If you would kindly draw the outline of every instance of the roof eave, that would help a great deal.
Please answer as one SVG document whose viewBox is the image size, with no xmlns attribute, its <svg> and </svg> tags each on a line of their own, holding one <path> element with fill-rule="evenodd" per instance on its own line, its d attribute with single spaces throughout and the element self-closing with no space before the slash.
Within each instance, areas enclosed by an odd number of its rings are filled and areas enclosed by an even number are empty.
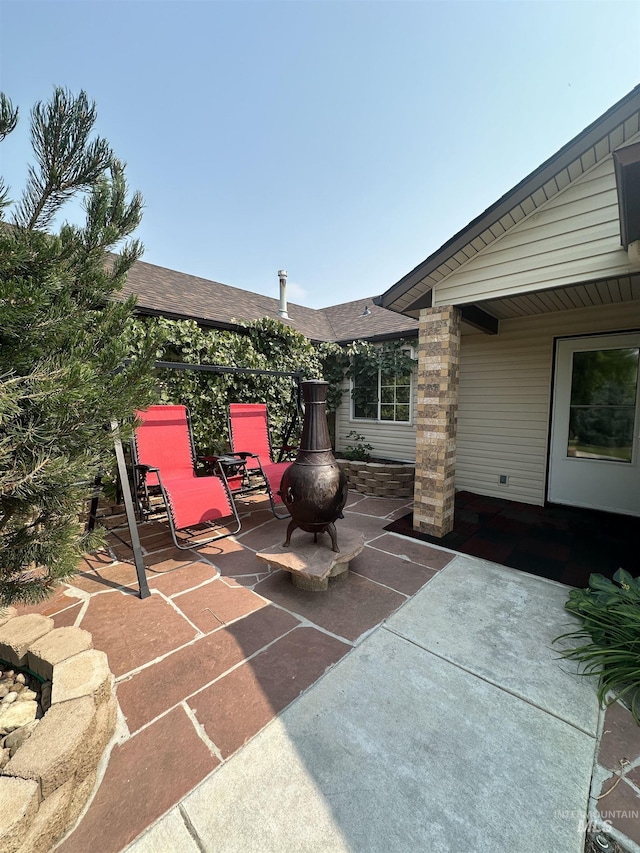
<svg viewBox="0 0 640 853">
<path fill-rule="evenodd" d="M 172 312 L 165 309 L 155 309 L 143 306 L 135 305 L 135 313 L 147 316 L 158 317 L 163 317 L 172 320 L 191 320 L 195 322 L 200 326 L 213 327 L 229 331 L 239 331 L 244 328 L 242 325 L 215 320 L 210 318 L 198 317 L 191 314 L 185 314 L 177 312 Z"/>
<path fill-rule="evenodd" d="M 640 85 L 625 96 L 509 191 L 457 233 L 438 249 L 381 295 L 379 305 L 393 311 L 393 303 L 401 297 L 450 257 L 454 255 L 491 225 L 502 217 L 579 156 L 640 109 Z M 432 289 L 426 284 L 426 289 Z"/>
<path fill-rule="evenodd" d="M 364 337 L 362 336 L 353 338 L 353 336 L 343 339 L 337 340 L 336 343 L 340 345 L 346 345 L 351 343 L 355 340 L 365 341 L 373 343 L 394 340 L 417 338 L 419 334 L 419 330 L 416 328 L 410 330 L 378 334 Z"/>
</svg>

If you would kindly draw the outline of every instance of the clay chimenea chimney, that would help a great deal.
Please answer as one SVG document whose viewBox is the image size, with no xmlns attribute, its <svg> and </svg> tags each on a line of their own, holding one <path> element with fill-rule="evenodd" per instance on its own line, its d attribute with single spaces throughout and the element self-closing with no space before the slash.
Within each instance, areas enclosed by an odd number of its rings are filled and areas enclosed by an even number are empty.
<svg viewBox="0 0 640 853">
<path fill-rule="evenodd" d="M 278 273 L 280 289 L 279 316 L 285 319 L 289 318 L 287 307 L 286 285 L 287 275 L 287 270 L 279 270 Z"/>
</svg>

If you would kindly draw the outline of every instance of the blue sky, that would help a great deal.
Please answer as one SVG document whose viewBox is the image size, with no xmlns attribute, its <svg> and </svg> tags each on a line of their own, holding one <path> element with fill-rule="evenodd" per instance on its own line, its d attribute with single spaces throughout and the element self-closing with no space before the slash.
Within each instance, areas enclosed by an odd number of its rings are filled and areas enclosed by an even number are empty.
<svg viewBox="0 0 640 853">
<path fill-rule="evenodd" d="M 17 196 L 23 185 L 30 153 L 27 114 L 35 101 L 48 98 L 54 85 L 86 90 L 98 107 L 98 130 L 127 164 L 130 185 L 144 194 L 146 207 L 139 234 L 146 247 L 146 261 L 278 297 L 277 269 L 288 269 L 291 299 L 316 308 L 381 293 L 640 82 L 640 2 L 342 2 L 269 2 L 185 2 L 117 1 L 47 2 L 0 0 L 0 86 L 22 110 L 22 125 L 0 147 L 0 170 Z"/>
</svg>

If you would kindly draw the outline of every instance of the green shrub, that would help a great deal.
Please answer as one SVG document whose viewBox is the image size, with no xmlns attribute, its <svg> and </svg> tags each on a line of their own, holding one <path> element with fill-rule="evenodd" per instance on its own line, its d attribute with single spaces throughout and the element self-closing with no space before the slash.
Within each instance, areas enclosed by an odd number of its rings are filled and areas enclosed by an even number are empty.
<svg viewBox="0 0 640 853">
<path fill-rule="evenodd" d="M 128 330 L 130 351 L 134 356 L 149 336 L 163 342 L 157 353 L 158 360 L 199 365 L 218 365 L 232 368 L 300 372 L 303 378 L 321 378 L 322 368 L 314 346 L 306 337 L 276 320 L 266 318 L 245 323 L 239 332 L 201 327 L 193 320 L 178 320 L 138 317 L 131 322 Z M 190 409 L 195 444 L 199 454 L 218 454 L 228 449 L 227 407 L 230 402 L 264 402 L 268 407 L 273 448 L 279 446 L 296 407 L 294 378 L 244 373 L 216 373 L 165 368 L 156 370 L 157 393 L 160 402 L 186 405 Z M 291 437 L 289 444 L 296 444 L 301 424 L 298 420 L 298 429 Z"/>
<path fill-rule="evenodd" d="M 345 437 L 347 443 L 341 455 L 348 460 L 357 461 L 368 461 L 370 458 L 370 452 L 374 447 L 370 444 L 365 442 L 365 436 L 356 432 L 355 430 L 351 430 Z"/>
<path fill-rule="evenodd" d="M 571 591 L 565 608 L 582 620 L 583 627 L 556 638 L 556 642 L 569 639 L 580 644 L 561 653 L 563 657 L 575 660 L 584 665 L 583 674 L 590 674 L 599 676 L 598 698 L 603 703 L 609 691 L 628 705 L 637 723 L 640 724 L 640 578 L 634 578 L 626 571 L 620 569 L 615 573 L 613 582 L 600 574 L 591 574 L 588 589 Z"/>
</svg>

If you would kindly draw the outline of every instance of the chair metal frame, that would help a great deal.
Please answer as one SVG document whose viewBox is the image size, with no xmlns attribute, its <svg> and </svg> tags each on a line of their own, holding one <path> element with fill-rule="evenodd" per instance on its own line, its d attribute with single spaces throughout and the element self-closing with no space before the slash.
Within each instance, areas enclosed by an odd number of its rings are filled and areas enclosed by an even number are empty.
<svg viewBox="0 0 640 853">
<path fill-rule="evenodd" d="M 243 459 L 245 477 L 242 487 L 234 493 L 238 495 L 248 494 L 260 490 L 266 489 L 274 516 L 279 519 L 290 518 L 288 511 L 283 514 L 278 513 L 276 507 L 285 504 L 280 501 L 276 502 L 275 495 L 279 495 L 279 487 L 283 472 L 293 463 L 289 462 L 274 462 L 270 438 L 270 425 L 268 407 L 263 403 L 252 404 L 240 403 L 230 403 L 228 409 L 228 423 L 229 435 L 233 456 Z M 264 411 L 264 422 L 266 430 L 266 448 L 268 452 L 268 462 L 263 463 L 260 454 L 243 449 L 235 449 L 239 446 L 233 428 L 234 414 L 234 407 L 238 417 L 241 408 L 260 409 Z"/>
</svg>

